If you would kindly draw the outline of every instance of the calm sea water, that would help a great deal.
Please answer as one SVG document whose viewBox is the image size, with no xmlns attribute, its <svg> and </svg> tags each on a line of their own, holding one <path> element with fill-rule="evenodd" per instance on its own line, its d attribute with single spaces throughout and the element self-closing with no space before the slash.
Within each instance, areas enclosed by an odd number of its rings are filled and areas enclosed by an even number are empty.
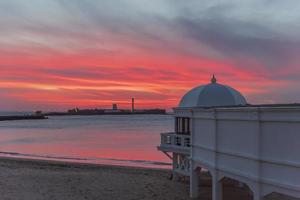
<svg viewBox="0 0 300 200">
<path fill-rule="evenodd" d="M 123 165 L 132 166 L 149 167 L 168 168 L 170 161 L 167 157 L 157 150 L 157 146 L 160 142 L 160 133 L 173 130 L 173 118 L 169 115 L 133 115 L 115 116 L 104 115 L 102 116 L 55 116 L 51 117 L 47 120 L 6 121 L 0 123 L 0 156 L 25 157 L 39 159 L 62 160 L 69 160 L 75 162 Z"/>
</svg>

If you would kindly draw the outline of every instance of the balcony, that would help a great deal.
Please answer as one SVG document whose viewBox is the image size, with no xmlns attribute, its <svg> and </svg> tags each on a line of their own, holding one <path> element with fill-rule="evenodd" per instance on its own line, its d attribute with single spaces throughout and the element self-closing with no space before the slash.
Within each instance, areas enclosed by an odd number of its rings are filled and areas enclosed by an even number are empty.
<svg viewBox="0 0 300 200">
<path fill-rule="evenodd" d="M 161 143 L 159 147 L 158 148 L 160 151 L 169 152 L 181 153 L 189 155 L 190 153 L 190 135 L 186 135 L 173 133 L 161 133 Z"/>
</svg>

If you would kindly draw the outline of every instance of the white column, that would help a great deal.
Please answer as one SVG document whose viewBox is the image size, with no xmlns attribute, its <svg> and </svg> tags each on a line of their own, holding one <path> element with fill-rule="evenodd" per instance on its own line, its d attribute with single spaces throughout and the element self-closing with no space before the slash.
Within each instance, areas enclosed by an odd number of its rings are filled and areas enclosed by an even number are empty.
<svg viewBox="0 0 300 200">
<path fill-rule="evenodd" d="M 191 198 L 195 198 L 199 197 L 199 174 L 197 169 L 193 170 L 194 169 L 191 169 L 190 178 L 190 196 Z"/>
<path fill-rule="evenodd" d="M 263 196 L 261 196 L 260 188 L 260 184 L 258 183 L 254 184 L 253 183 L 252 187 L 250 187 L 253 193 L 253 200 L 262 200 L 263 198 Z"/>
<path fill-rule="evenodd" d="M 212 175 L 212 200 L 222 200 L 223 198 L 223 188 L 222 181 L 218 181 L 217 177 L 215 176 L 217 175 Z"/>
</svg>

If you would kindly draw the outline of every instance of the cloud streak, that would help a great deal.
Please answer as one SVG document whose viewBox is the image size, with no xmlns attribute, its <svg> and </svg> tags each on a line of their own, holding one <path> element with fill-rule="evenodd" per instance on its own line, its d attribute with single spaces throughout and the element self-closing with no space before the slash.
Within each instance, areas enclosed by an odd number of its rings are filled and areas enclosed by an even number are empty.
<svg viewBox="0 0 300 200">
<path fill-rule="evenodd" d="M 0 97 L 5 100 L 0 103 L 0 110 L 29 109 L 65 109 L 74 106 L 107 106 L 112 102 L 120 102 L 124 107 L 129 106 L 128 99 L 133 96 L 139 97 L 142 107 L 175 107 L 180 98 L 188 89 L 199 84 L 207 83 L 212 73 L 216 73 L 221 82 L 235 87 L 245 94 L 251 103 L 294 102 L 300 99 L 297 89 L 300 85 L 298 78 L 300 71 L 299 65 L 300 37 L 299 12 L 300 2 L 292 0 L 282 1 L 256 0 L 242 2 L 237 0 L 203 1 L 156 0 L 152 1 L 131 0 L 97 1 L 92 0 L 80 1 L 57 0 L 49 1 L 37 0 L 29 4 L 22 0 L 0 1 L 0 85 Z"/>
</svg>

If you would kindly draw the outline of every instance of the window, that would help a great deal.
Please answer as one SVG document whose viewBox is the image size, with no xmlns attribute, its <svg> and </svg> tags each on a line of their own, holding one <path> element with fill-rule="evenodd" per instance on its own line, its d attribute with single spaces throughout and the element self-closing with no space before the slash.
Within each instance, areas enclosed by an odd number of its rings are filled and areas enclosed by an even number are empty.
<svg viewBox="0 0 300 200">
<path fill-rule="evenodd" d="M 183 134 L 190 134 L 190 118 L 182 117 L 176 117 L 175 124 L 175 129 L 176 133 Z"/>
</svg>

